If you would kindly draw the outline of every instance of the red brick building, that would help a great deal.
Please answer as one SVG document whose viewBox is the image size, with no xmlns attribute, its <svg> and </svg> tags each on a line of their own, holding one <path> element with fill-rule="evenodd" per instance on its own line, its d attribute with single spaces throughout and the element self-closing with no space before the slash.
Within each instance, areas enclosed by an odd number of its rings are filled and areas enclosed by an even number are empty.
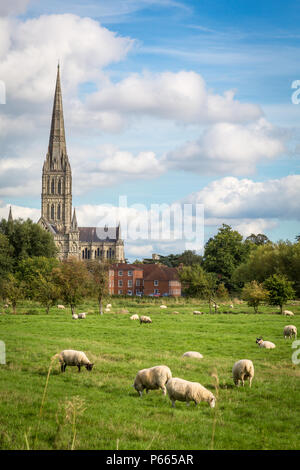
<svg viewBox="0 0 300 470">
<path fill-rule="evenodd" d="M 110 294 L 121 295 L 130 295 L 161 296 L 165 295 L 172 296 L 181 296 L 181 284 L 179 278 L 178 273 L 176 268 L 170 268 L 164 265 L 158 264 L 145 264 L 135 265 L 122 263 L 118 263 L 111 266 L 109 272 L 109 288 Z"/>
</svg>

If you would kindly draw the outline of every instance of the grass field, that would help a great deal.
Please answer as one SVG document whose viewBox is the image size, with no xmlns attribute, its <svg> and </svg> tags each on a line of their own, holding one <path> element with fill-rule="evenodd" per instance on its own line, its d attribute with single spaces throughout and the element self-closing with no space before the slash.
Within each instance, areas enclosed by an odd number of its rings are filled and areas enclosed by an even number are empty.
<svg viewBox="0 0 300 470">
<path fill-rule="evenodd" d="M 300 366 L 292 363 L 292 341 L 283 339 L 283 326 L 294 323 L 300 332 L 300 305 L 286 306 L 296 314 L 291 318 L 272 313 L 277 309 L 262 306 L 262 313 L 256 315 L 244 304 L 236 306 L 231 314 L 224 313 L 196 316 L 191 313 L 196 309 L 208 311 L 207 305 L 182 300 L 175 302 L 169 301 L 167 310 L 159 310 L 160 301 L 152 302 L 117 299 L 112 299 L 113 311 L 100 316 L 96 314 L 96 306 L 91 302 L 82 305 L 78 311 L 89 311 L 86 320 L 72 320 L 69 309 L 62 311 L 53 308 L 48 316 L 37 305 L 25 303 L 16 316 L 7 312 L 0 316 L 0 339 L 6 343 L 6 365 L 0 365 L 0 449 L 105 449 L 109 450 L 142 449 L 158 450 L 209 449 L 299 449 L 300 379 Z M 216 409 L 210 409 L 207 403 L 201 403 L 196 409 L 193 403 L 188 408 L 184 403 L 176 402 L 176 408 L 172 409 L 170 400 L 159 391 L 151 391 L 141 399 L 131 385 L 138 369 L 161 364 L 169 365 L 174 376 L 198 382 L 219 395 Z M 40 419 L 39 414 L 51 356 L 67 348 L 83 350 L 96 365 L 91 373 L 85 367 L 79 375 L 77 368 L 69 367 L 61 375 L 58 362 L 53 363 Z M 255 374 L 251 390 L 247 382 L 244 388 L 232 385 L 231 370 L 235 360 L 249 358 L 254 362 Z M 128 320 L 130 315 L 114 313 L 121 307 L 127 308 L 129 312 L 150 315 L 153 321 L 150 325 Z M 255 338 L 260 335 L 276 344 L 276 350 L 264 350 L 255 345 Z M 182 353 L 195 349 L 203 354 L 203 360 L 182 359 Z M 219 389 L 215 390 L 216 379 L 210 375 L 216 371 L 219 381 Z M 220 312 L 228 311 L 228 307 L 222 306 Z M 171 314 L 176 309 L 180 314 Z"/>
</svg>

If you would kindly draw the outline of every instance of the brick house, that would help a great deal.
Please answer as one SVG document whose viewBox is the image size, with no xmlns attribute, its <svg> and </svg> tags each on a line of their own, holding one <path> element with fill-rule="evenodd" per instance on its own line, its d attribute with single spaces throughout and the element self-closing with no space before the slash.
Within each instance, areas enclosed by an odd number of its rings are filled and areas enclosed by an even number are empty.
<svg viewBox="0 0 300 470">
<path fill-rule="evenodd" d="M 135 265 L 122 263 L 118 263 L 111 266 L 109 272 L 109 290 L 110 294 L 121 295 L 143 295 L 147 296 L 151 295 L 164 296 L 162 295 L 177 296 L 181 296 L 181 284 L 179 278 L 178 273 L 176 268 L 170 268 L 164 265 L 154 264 L 145 264 Z"/>
</svg>

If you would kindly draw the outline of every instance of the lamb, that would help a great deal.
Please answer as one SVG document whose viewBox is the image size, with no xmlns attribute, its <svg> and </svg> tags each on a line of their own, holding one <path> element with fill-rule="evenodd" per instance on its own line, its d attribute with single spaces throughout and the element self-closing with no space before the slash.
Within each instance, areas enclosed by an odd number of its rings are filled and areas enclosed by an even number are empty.
<svg viewBox="0 0 300 470">
<path fill-rule="evenodd" d="M 79 313 L 78 316 L 79 319 L 85 319 L 87 314 L 86 312 L 81 312 L 83 313 Z"/>
<path fill-rule="evenodd" d="M 288 325 L 284 327 L 283 335 L 286 340 L 286 337 L 292 338 L 294 336 L 296 339 L 297 337 L 297 327 L 293 325 Z"/>
<path fill-rule="evenodd" d="M 199 315 L 203 314 L 203 312 L 195 310 L 194 312 L 193 310 L 193 314 L 195 315 Z"/>
<path fill-rule="evenodd" d="M 203 355 L 198 352 L 194 351 L 187 351 L 189 352 L 185 352 L 182 357 L 190 357 L 200 359 L 204 358 L 203 357 Z"/>
<path fill-rule="evenodd" d="M 212 409 L 215 407 L 216 399 L 214 395 L 208 390 L 199 383 L 195 382 L 191 382 L 180 378 L 173 378 L 167 381 L 166 387 L 169 397 L 172 402 L 172 406 L 175 407 L 175 400 L 184 401 L 189 405 L 190 400 L 195 402 L 195 406 L 202 401 L 206 401 Z"/>
<path fill-rule="evenodd" d="M 283 315 L 288 316 L 294 316 L 294 313 L 293 312 L 288 310 L 284 310 L 283 313 Z"/>
<path fill-rule="evenodd" d="M 260 347 L 268 349 L 274 349 L 276 347 L 275 344 L 269 341 L 265 341 L 261 338 L 257 338 L 256 341 L 256 342 Z"/>
<path fill-rule="evenodd" d="M 172 379 L 172 375 L 171 371 L 168 366 L 163 365 L 159 365 L 161 366 L 156 366 L 138 371 L 133 386 L 142 398 L 143 390 L 146 389 L 146 394 L 150 390 L 161 389 L 164 395 L 166 395 L 166 384 L 168 380 Z"/>
<path fill-rule="evenodd" d="M 59 361 L 61 365 L 61 372 L 65 372 L 67 364 L 69 366 L 77 366 L 78 368 L 78 372 L 80 372 L 81 366 L 85 366 L 88 371 L 91 371 L 93 367 L 94 363 L 91 363 L 84 352 L 80 351 L 72 350 L 64 350 L 59 353 L 55 355 L 52 359 L 58 357 Z"/>
<path fill-rule="evenodd" d="M 63 305 L 57 305 L 57 308 L 60 309 L 65 309 L 65 306 Z"/>
<path fill-rule="evenodd" d="M 165 305 L 161 305 L 160 308 L 163 309 L 167 308 L 167 306 Z"/>
<path fill-rule="evenodd" d="M 140 324 L 145 323 L 152 323 L 152 321 L 150 317 L 146 316 L 142 316 L 138 319 L 140 320 Z"/>
<path fill-rule="evenodd" d="M 249 387 L 251 387 L 251 385 L 254 375 L 254 366 L 251 360 L 245 359 L 241 360 L 240 360 L 235 363 L 232 369 L 233 379 L 234 383 L 238 386 L 239 385 L 239 381 L 241 381 L 243 386 L 244 386 L 244 381 L 248 379 L 249 379 Z"/>
<path fill-rule="evenodd" d="M 130 318 L 130 320 L 139 320 L 139 316 L 137 314 L 133 314 Z"/>
<path fill-rule="evenodd" d="M 79 318 L 78 315 L 79 314 L 73 313 L 72 315 L 72 319 L 78 319 Z"/>
</svg>

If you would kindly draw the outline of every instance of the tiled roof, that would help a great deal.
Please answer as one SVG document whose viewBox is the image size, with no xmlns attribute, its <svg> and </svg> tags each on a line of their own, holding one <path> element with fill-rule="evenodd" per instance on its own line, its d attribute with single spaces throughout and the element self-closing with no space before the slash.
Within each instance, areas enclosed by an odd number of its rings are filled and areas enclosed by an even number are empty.
<svg viewBox="0 0 300 470">
<path fill-rule="evenodd" d="M 157 280 L 161 281 L 166 280 L 179 280 L 178 272 L 176 268 L 171 268 L 163 265 L 151 264 L 145 264 L 147 265 L 143 265 L 144 277 L 144 281 L 151 280 Z"/>
<path fill-rule="evenodd" d="M 79 227 L 80 237 L 80 242 L 96 242 L 111 241 L 115 241 L 119 239 L 119 227 Z"/>
</svg>

